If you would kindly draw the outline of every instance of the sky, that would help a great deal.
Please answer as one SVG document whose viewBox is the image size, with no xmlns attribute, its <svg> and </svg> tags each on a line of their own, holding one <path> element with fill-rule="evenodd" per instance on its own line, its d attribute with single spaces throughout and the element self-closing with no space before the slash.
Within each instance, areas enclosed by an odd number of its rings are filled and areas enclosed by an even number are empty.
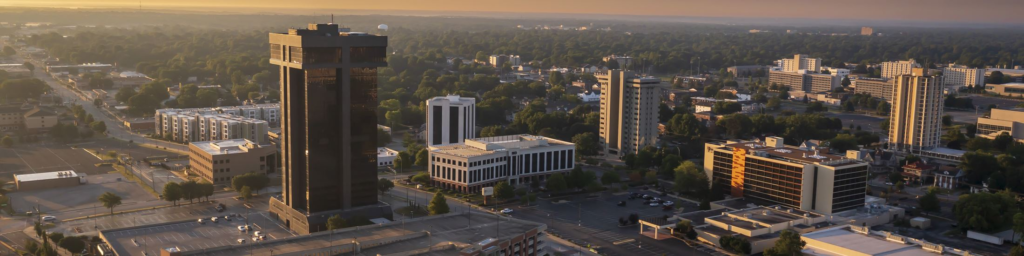
<svg viewBox="0 0 1024 256">
<path fill-rule="evenodd" d="M 271 0 L 142 0 L 143 6 L 149 8 L 172 7 L 227 7 L 267 8 L 268 12 L 283 8 L 351 10 L 381 10 L 383 15 L 388 11 L 536 13 L 563 14 L 591 14 L 714 17 L 859 20 L 906 20 L 983 23 L 1024 24 L 1024 0 L 857 0 L 853 1 L 803 0 L 272 0 Z M 0 6 L 89 7 L 138 7 L 139 0 L 0 0 Z"/>
</svg>

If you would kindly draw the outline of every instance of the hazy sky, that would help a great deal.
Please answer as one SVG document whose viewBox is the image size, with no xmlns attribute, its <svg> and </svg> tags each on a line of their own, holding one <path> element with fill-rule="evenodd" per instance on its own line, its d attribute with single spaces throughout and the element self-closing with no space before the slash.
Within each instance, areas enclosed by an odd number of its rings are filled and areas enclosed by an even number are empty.
<svg viewBox="0 0 1024 256">
<path fill-rule="evenodd" d="M 376 10 L 473 11 L 525 13 L 580 13 L 636 15 L 727 17 L 770 18 L 851 19 L 922 20 L 969 22 L 1024 23 L 1024 0 L 856 0 L 852 1 L 806 0 L 501 0 L 281 0 L 144 0 L 142 5 L 154 8 L 162 6 L 215 6 L 219 7 L 234 6 L 276 8 L 304 8 Z M 106 7 L 117 6 L 138 6 L 139 0 L 0 0 L 0 5 Z"/>
</svg>

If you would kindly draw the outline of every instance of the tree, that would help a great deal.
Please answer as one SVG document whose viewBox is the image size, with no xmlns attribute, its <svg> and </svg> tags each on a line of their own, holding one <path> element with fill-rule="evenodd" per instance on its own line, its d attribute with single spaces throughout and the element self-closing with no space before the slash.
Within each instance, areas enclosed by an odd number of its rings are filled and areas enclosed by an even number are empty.
<svg viewBox="0 0 1024 256">
<path fill-rule="evenodd" d="M 174 182 L 169 182 L 164 185 L 163 191 L 163 198 L 165 201 L 172 202 L 172 204 L 177 205 L 177 201 L 182 198 L 182 188 L 178 183 Z"/>
<path fill-rule="evenodd" d="M 739 102 L 720 101 L 716 101 L 712 107 L 712 112 L 719 115 L 726 115 L 736 113 L 742 111 L 742 106 Z"/>
<path fill-rule="evenodd" d="M 671 133 L 678 135 L 685 140 L 692 141 L 698 139 L 704 134 L 706 127 L 700 123 L 693 114 L 686 113 L 684 114 L 677 114 L 669 120 L 669 129 Z"/>
<path fill-rule="evenodd" d="M 603 172 L 601 176 L 601 180 L 602 184 L 606 185 L 610 185 L 616 183 L 621 182 L 621 178 L 618 172 L 613 170 L 611 171 L 607 171 Z"/>
<path fill-rule="evenodd" d="M 886 116 L 890 115 L 890 105 L 886 102 L 879 102 L 878 106 L 876 108 L 876 115 L 882 116 Z"/>
<path fill-rule="evenodd" d="M 808 104 L 805 110 L 806 113 L 825 112 L 829 109 L 826 108 L 822 102 L 819 102 L 815 101 L 817 102 L 812 102 Z"/>
<path fill-rule="evenodd" d="M 1003 132 L 998 135 L 992 140 L 992 147 L 996 150 L 1005 152 L 1014 141 L 1014 139 L 1008 132 Z"/>
<path fill-rule="evenodd" d="M 328 218 L 327 223 L 327 229 L 330 230 L 334 230 L 343 228 L 347 226 L 346 220 L 339 215 L 335 214 Z"/>
<path fill-rule="evenodd" d="M 676 224 L 675 231 L 685 235 L 686 238 L 691 240 L 696 239 L 697 235 L 694 228 L 692 224 L 689 220 L 682 220 Z"/>
<path fill-rule="evenodd" d="M 945 114 L 947 115 L 943 115 L 941 121 L 943 126 L 951 126 L 953 121 L 953 119 L 951 115 Z"/>
<path fill-rule="evenodd" d="M 904 178 L 903 177 L 900 171 L 892 171 L 888 176 L 888 181 L 891 183 L 895 184 L 903 181 Z"/>
<path fill-rule="evenodd" d="M 936 194 L 937 192 L 931 189 L 927 193 L 919 199 L 919 206 L 923 211 L 937 213 L 941 211 L 940 203 L 938 198 Z"/>
<path fill-rule="evenodd" d="M 417 183 L 426 184 L 430 182 L 430 177 L 428 173 L 426 172 L 420 172 L 415 175 L 411 177 L 411 181 Z"/>
<path fill-rule="evenodd" d="M 91 123 L 90 122 L 90 127 L 94 132 L 99 133 L 104 133 L 107 129 L 105 122 L 101 121 L 95 121 Z"/>
<path fill-rule="evenodd" d="M 70 236 L 72 237 L 67 237 L 61 240 L 58 244 L 59 247 L 63 248 L 69 252 L 80 252 L 86 249 L 86 245 L 82 238 L 83 237 Z"/>
<path fill-rule="evenodd" d="M 1024 247 L 1022 247 L 1022 245 L 1017 245 L 1012 247 L 1008 255 L 1011 256 L 1024 256 Z"/>
<path fill-rule="evenodd" d="M 13 146 L 14 142 L 13 140 L 9 135 L 5 135 L 1 140 L 0 138 L 0 144 L 1 144 L 5 147 L 9 148 Z"/>
<path fill-rule="evenodd" d="M 422 167 L 426 167 L 428 165 L 429 161 L 429 152 L 426 148 L 419 150 L 420 151 L 416 154 L 416 158 L 415 165 Z"/>
<path fill-rule="evenodd" d="M 897 191 L 901 191 L 903 190 L 905 186 L 904 181 L 900 181 L 896 183 L 895 182 L 895 186 Z"/>
<path fill-rule="evenodd" d="M 739 114 L 733 114 L 722 117 L 716 123 L 717 126 L 723 128 L 727 134 L 735 138 L 743 138 L 747 136 L 752 130 L 753 124 L 751 120 L 747 115 Z"/>
<path fill-rule="evenodd" d="M 102 204 L 104 207 L 110 209 L 110 213 L 112 216 L 113 212 L 113 208 L 117 206 L 122 204 L 121 200 L 123 199 L 119 196 L 110 192 L 105 192 L 105 193 L 101 195 L 98 199 Z"/>
<path fill-rule="evenodd" d="M 1024 213 L 1015 213 L 1012 218 L 1013 224 L 1012 228 L 1017 236 L 1015 237 L 1018 239 L 1011 239 L 1019 242 L 1020 241 L 1020 237 L 1024 237 Z"/>
<path fill-rule="evenodd" d="M 673 177 L 674 173 L 674 169 L 680 165 L 684 160 L 678 155 L 671 154 L 663 157 L 662 161 L 658 167 L 659 168 L 658 175 L 665 177 Z"/>
<path fill-rule="evenodd" d="M 547 179 L 545 187 L 549 190 L 555 192 L 559 192 L 564 190 L 568 188 L 566 180 L 561 173 L 557 173 L 552 175 Z"/>
<path fill-rule="evenodd" d="M 801 251 L 806 244 L 806 242 L 802 241 L 800 235 L 789 229 L 781 231 L 779 239 L 775 243 L 773 247 L 769 248 L 764 251 L 764 256 L 798 256 L 803 255 Z"/>
<path fill-rule="evenodd" d="M 494 196 L 499 200 L 504 201 L 515 197 L 515 191 L 513 187 L 504 181 L 499 181 L 494 187 Z"/>
<path fill-rule="evenodd" d="M 16 54 L 16 52 L 14 48 L 9 45 L 5 45 L 3 48 L 2 52 L 3 56 L 10 56 Z"/>
<path fill-rule="evenodd" d="M 719 243 L 723 249 L 725 249 L 735 253 L 741 253 L 745 255 L 750 254 L 751 250 L 751 245 L 749 241 L 738 236 L 721 236 Z"/>
<path fill-rule="evenodd" d="M 248 186 L 243 186 L 241 190 L 238 191 L 239 196 L 243 199 L 244 199 L 246 203 L 247 203 L 249 199 L 251 199 L 253 195 L 252 193 L 252 189 Z"/>
<path fill-rule="evenodd" d="M 428 210 L 430 215 L 437 215 L 449 213 L 450 210 L 444 195 L 438 191 L 431 200 L 428 206 Z"/>
<path fill-rule="evenodd" d="M 30 62 L 27 61 L 23 63 L 23 66 L 31 72 L 29 73 L 33 73 L 35 68 L 35 65 Z"/>
<path fill-rule="evenodd" d="M 396 160 L 395 162 L 394 160 L 395 167 L 400 168 L 404 168 L 411 167 L 411 166 L 415 159 L 408 152 L 404 151 L 400 151 Z"/>
<path fill-rule="evenodd" d="M 378 180 L 377 187 L 379 191 L 380 191 L 382 195 L 391 189 L 395 186 L 393 182 L 385 178 L 382 178 Z"/>
<path fill-rule="evenodd" d="M 770 110 L 778 110 L 781 105 L 781 101 L 779 98 L 775 97 L 768 99 L 767 103 L 766 103 L 765 107 Z"/>
<path fill-rule="evenodd" d="M 597 155 L 601 149 L 599 144 L 598 137 L 594 133 L 590 132 L 586 132 L 574 135 L 571 140 L 576 146 L 576 152 L 580 154 L 580 155 L 589 156 Z"/>
<path fill-rule="evenodd" d="M 1001 191 L 997 193 L 978 193 L 961 195 L 954 205 L 953 210 L 955 218 L 960 228 L 985 232 L 997 231 L 1011 224 L 1012 218 L 1018 211 L 1014 197 L 1008 191 Z"/>
<path fill-rule="evenodd" d="M 966 145 L 966 149 L 970 151 L 990 151 L 993 149 L 992 140 L 986 138 L 980 137 L 976 137 L 967 141 Z"/>
<path fill-rule="evenodd" d="M 854 135 L 848 134 L 838 134 L 834 139 L 829 140 L 829 144 L 830 150 L 835 150 L 835 152 L 845 152 L 848 150 L 853 150 L 858 148 L 858 143 L 857 139 Z"/>
<path fill-rule="evenodd" d="M 135 96 L 136 94 L 135 90 L 130 87 L 121 87 L 123 88 L 119 89 L 115 95 L 115 100 L 122 103 L 127 103 L 131 97 Z"/>
</svg>

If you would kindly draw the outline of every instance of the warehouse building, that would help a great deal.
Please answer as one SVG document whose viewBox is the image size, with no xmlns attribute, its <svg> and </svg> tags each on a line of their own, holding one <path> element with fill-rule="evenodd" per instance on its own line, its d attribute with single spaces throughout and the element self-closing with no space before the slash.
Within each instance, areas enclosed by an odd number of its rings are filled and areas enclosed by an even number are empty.
<svg viewBox="0 0 1024 256">
<path fill-rule="evenodd" d="M 30 190 L 45 189 L 71 187 L 86 183 L 87 181 L 85 173 L 80 175 L 73 171 L 59 171 L 57 172 L 36 173 L 28 174 L 15 174 L 14 177 L 17 189 L 21 191 Z"/>
</svg>

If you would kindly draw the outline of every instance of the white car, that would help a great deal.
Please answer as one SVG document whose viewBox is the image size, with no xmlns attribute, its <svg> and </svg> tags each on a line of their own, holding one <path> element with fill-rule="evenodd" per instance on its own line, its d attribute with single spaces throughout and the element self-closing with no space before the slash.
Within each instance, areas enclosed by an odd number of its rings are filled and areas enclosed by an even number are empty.
<svg viewBox="0 0 1024 256">
<path fill-rule="evenodd" d="M 649 206 L 652 207 L 657 207 L 661 205 L 658 203 L 650 203 Z"/>
<path fill-rule="evenodd" d="M 246 232 L 248 229 L 248 227 L 244 225 L 241 225 L 236 228 L 241 232 Z"/>
<path fill-rule="evenodd" d="M 40 218 L 44 221 L 55 221 L 57 220 L 55 216 L 44 216 Z"/>
<path fill-rule="evenodd" d="M 200 224 L 203 224 L 204 226 L 205 222 L 203 218 L 202 220 L 201 218 L 196 221 Z"/>
<path fill-rule="evenodd" d="M 674 202 L 670 201 L 666 201 L 662 204 L 665 206 L 670 206 L 674 205 Z"/>
<path fill-rule="evenodd" d="M 212 217 L 210 218 L 211 222 L 216 223 L 218 222 L 219 218 L 217 217 Z"/>
<path fill-rule="evenodd" d="M 886 182 L 885 185 L 890 185 L 890 186 L 895 184 L 891 183 L 893 182 Z"/>
<path fill-rule="evenodd" d="M 503 214 L 509 214 L 513 212 L 513 210 L 509 208 L 505 208 L 500 211 Z"/>
<path fill-rule="evenodd" d="M 263 236 L 262 232 L 260 231 L 255 231 L 253 235 L 256 236 Z"/>
<path fill-rule="evenodd" d="M 239 239 L 237 239 L 238 244 L 244 244 L 246 240 L 241 238 Z"/>
</svg>

